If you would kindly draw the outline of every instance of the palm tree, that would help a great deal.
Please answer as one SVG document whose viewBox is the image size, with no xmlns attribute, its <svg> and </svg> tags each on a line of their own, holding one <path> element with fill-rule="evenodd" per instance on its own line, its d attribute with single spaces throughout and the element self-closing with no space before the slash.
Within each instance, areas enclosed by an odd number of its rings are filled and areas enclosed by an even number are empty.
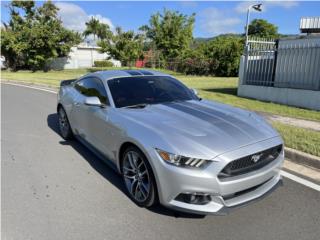
<svg viewBox="0 0 320 240">
<path fill-rule="evenodd" d="M 86 28 L 84 32 L 83 33 L 83 34 L 86 38 L 87 36 L 92 34 L 94 38 L 95 41 L 95 38 L 98 34 L 100 30 L 99 31 L 100 27 L 100 23 L 99 20 L 93 17 L 89 20 L 89 22 L 84 23 L 86 24 Z"/>
<path fill-rule="evenodd" d="M 108 24 L 102 23 L 100 23 L 98 29 L 97 33 L 97 37 L 101 40 L 108 38 L 112 35 L 112 33 Z"/>
</svg>

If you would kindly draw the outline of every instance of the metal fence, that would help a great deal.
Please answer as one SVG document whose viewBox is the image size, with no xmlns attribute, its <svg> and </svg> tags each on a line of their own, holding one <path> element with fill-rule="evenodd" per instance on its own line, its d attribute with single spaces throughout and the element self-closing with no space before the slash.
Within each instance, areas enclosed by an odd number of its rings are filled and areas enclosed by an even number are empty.
<svg viewBox="0 0 320 240">
<path fill-rule="evenodd" d="M 295 88 L 313 90 L 320 90 L 320 41 L 308 41 L 308 39 L 299 39 L 296 41 L 277 41 L 262 39 L 250 39 L 248 46 L 245 52 L 244 75 L 244 84 L 250 85 L 269 86 L 288 88 Z"/>
<path fill-rule="evenodd" d="M 274 82 L 274 74 L 276 54 L 277 44 L 278 43 L 271 39 L 250 39 L 248 43 L 247 49 L 245 51 L 245 84 L 252 85 L 269 86 L 273 86 Z"/>
</svg>

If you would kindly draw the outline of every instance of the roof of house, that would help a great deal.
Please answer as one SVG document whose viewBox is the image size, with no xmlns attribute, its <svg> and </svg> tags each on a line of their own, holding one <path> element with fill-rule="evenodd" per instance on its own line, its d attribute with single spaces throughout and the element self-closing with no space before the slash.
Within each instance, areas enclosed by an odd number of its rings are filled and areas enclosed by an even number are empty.
<svg viewBox="0 0 320 240">
<path fill-rule="evenodd" d="M 115 78 L 124 77 L 143 76 L 169 76 L 169 74 L 164 73 L 157 71 L 151 70 L 140 69 L 136 70 L 113 70 L 99 71 L 85 75 L 88 76 L 96 76 L 103 80 L 107 80 Z"/>
</svg>

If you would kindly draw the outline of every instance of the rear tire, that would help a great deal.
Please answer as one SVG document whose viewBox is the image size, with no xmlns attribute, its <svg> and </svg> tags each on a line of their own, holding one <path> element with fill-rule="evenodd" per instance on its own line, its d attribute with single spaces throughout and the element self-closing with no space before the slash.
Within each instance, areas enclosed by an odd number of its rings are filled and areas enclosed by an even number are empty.
<svg viewBox="0 0 320 240">
<path fill-rule="evenodd" d="M 60 133 L 63 139 L 68 140 L 72 139 L 73 138 L 73 134 L 71 128 L 67 115 L 63 107 L 59 107 L 58 112 L 59 123 Z"/>
<path fill-rule="evenodd" d="M 124 182 L 125 185 L 130 197 L 138 206 L 143 207 L 150 207 L 158 203 L 157 191 L 155 179 L 150 165 L 144 154 L 136 147 L 131 146 L 126 149 L 123 155 L 121 165 L 121 170 Z"/>
</svg>

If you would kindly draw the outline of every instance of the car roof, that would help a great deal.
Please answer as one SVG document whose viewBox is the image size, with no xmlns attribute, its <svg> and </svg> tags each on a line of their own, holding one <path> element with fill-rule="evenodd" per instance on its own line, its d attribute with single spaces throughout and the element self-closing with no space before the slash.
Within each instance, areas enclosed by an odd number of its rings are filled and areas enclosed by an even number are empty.
<svg viewBox="0 0 320 240">
<path fill-rule="evenodd" d="M 157 71 L 146 69 L 137 69 L 133 70 L 111 70 L 99 71 L 92 73 L 90 73 L 82 77 L 95 76 L 99 78 L 104 81 L 107 81 L 111 79 L 123 77 L 128 77 L 147 76 L 169 76 L 171 75 L 167 74 Z"/>
</svg>

